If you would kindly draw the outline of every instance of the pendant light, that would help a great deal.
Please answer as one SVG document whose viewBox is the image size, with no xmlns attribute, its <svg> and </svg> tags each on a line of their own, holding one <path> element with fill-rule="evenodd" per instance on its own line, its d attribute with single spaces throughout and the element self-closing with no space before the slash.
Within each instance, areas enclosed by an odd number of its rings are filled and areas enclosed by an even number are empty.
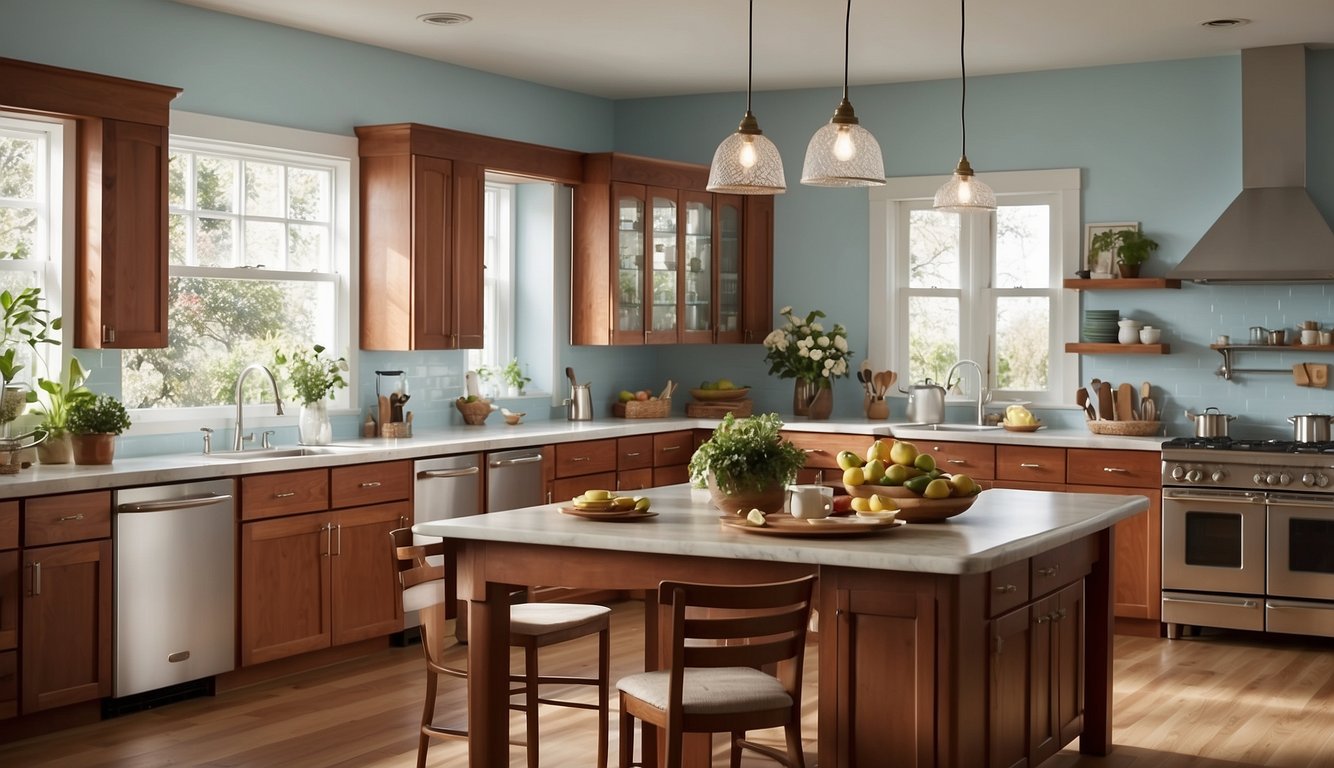
<svg viewBox="0 0 1334 768">
<path fill-rule="evenodd" d="M 960 50 L 961 78 L 961 156 L 953 176 L 935 194 L 933 207 L 937 210 L 959 213 L 983 213 L 996 210 L 996 199 L 993 190 L 985 183 L 975 178 L 973 170 L 966 156 L 966 67 L 964 53 L 966 7 L 966 0 L 960 0 L 961 12 Z"/>
<path fill-rule="evenodd" d="M 871 133 L 860 125 L 848 97 L 848 63 L 849 57 L 851 0 L 848 0 L 845 24 L 845 66 L 842 98 L 831 120 L 814 134 L 809 142 L 804 162 L 801 184 L 825 187 L 855 187 L 880 186 L 885 183 L 884 165 L 879 144 Z"/>
<path fill-rule="evenodd" d="M 763 135 L 751 110 L 751 98 L 753 71 L 753 12 L 754 0 L 749 1 L 747 109 L 736 132 L 724 139 L 715 152 L 706 187 L 707 191 L 747 195 L 770 195 L 785 193 L 786 187 L 781 157 L 774 143 Z"/>
</svg>

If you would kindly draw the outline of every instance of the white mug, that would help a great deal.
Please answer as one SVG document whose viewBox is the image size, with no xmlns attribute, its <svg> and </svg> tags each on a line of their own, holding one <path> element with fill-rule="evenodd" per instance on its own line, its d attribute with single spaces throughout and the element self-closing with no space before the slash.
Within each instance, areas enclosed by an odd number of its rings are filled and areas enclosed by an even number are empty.
<svg viewBox="0 0 1334 768">
<path fill-rule="evenodd" d="M 1300 334 L 1301 345 L 1316 345 L 1319 340 L 1319 331 L 1312 329 L 1303 329 Z"/>
<path fill-rule="evenodd" d="M 800 519 L 821 519 L 829 516 L 832 511 L 833 490 L 831 486 L 811 484 L 787 485 L 787 504 L 789 513 L 794 517 Z"/>
</svg>

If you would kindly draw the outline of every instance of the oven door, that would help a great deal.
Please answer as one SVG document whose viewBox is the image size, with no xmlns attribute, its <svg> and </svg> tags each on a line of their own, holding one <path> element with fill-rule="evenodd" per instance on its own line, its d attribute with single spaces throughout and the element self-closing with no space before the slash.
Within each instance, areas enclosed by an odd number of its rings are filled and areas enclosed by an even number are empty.
<svg viewBox="0 0 1334 768">
<path fill-rule="evenodd" d="M 1180 489 L 1164 489 L 1163 494 L 1162 519 L 1162 586 L 1164 590 L 1180 590 L 1262 596 L 1265 592 L 1265 520 L 1265 494 L 1247 491 Z"/>
<path fill-rule="evenodd" d="M 1268 594 L 1279 597 L 1334 600 L 1334 500 L 1317 497 L 1286 494 L 1270 494 L 1268 511 Z"/>
</svg>

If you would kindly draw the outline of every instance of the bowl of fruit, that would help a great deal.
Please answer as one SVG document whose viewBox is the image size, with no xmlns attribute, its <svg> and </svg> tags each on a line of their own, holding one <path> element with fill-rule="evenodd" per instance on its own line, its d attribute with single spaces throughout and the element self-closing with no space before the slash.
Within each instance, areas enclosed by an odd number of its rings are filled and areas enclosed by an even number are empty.
<svg viewBox="0 0 1334 768">
<path fill-rule="evenodd" d="M 1015 404 L 1007 407 L 1002 425 L 1005 430 L 1013 432 L 1033 432 L 1043 427 L 1041 423 L 1023 404 Z"/>
<path fill-rule="evenodd" d="M 750 390 L 749 386 L 737 386 L 729 379 L 724 378 L 713 381 L 703 381 L 699 387 L 690 390 L 691 395 L 696 401 L 705 402 L 718 402 L 742 400 L 746 398 Z"/>
<path fill-rule="evenodd" d="M 947 474 L 936 468 L 934 457 L 918 451 L 911 442 L 878 440 L 871 445 L 864 458 L 851 451 L 840 452 L 836 459 L 844 471 L 843 483 L 852 498 L 852 509 L 858 512 L 898 510 L 897 519 L 912 523 L 938 522 L 959 514 L 971 507 L 982 488 L 974 481 L 963 473 Z"/>
</svg>

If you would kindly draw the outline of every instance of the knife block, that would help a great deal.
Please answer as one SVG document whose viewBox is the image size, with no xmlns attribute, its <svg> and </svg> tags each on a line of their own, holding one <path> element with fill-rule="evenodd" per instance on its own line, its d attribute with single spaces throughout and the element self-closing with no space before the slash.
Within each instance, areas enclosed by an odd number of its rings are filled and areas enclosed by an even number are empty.
<svg viewBox="0 0 1334 768">
<path fill-rule="evenodd" d="M 379 436 L 389 438 L 404 438 L 411 437 L 411 421 L 404 421 L 396 422 L 390 421 L 392 410 L 387 396 L 378 396 L 379 418 Z"/>
</svg>

